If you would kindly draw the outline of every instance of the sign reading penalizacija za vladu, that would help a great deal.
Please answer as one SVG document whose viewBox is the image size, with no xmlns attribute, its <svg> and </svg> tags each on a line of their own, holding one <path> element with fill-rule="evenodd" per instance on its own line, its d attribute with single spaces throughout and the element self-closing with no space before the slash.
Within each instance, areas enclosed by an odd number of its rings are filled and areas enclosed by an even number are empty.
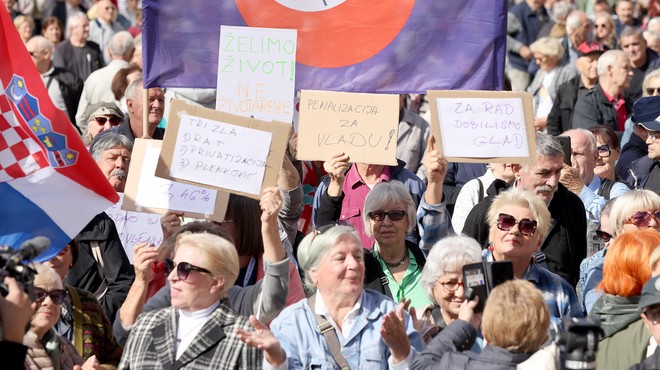
<svg viewBox="0 0 660 370">
<path fill-rule="evenodd" d="M 221 26 L 218 69 L 216 110 L 243 116 L 252 116 L 258 119 L 291 122 L 294 109 L 293 105 L 296 63 L 296 30 L 229 26 Z"/>
</svg>

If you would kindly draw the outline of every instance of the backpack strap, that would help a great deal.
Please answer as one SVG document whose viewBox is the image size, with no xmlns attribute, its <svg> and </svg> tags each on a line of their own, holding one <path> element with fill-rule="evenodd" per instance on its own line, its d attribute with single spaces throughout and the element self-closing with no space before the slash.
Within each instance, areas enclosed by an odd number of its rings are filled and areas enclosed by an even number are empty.
<svg viewBox="0 0 660 370">
<path fill-rule="evenodd" d="M 479 187 L 479 198 L 478 203 L 482 201 L 485 196 L 483 182 L 478 178 L 475 179 L 478 181 Z"/>
<path fill-rule="evenodd" d="M 616 182 L 606 178 L 605 179 L 601 179 L 601 183 L 598 190 L 597 194 L 603 196 L 606 200 L 610 200 L 611 199 L 610 194 L 612 188 L 615 183 Z"/>
<path fill-rule="evenodd" d="M 346 359 L 341 352 L 341 346 L 339 342 L 337 334 L 333 325 L 329 323 L 325 317 L 316 313 L 315 306 L 316 294 L 314 294 L 308 298 L 308 303 L 313 314 L 318 324 L 317 329 L 325 338 L 327 342 L 333 358 L 338 366 L 343 370 L 351 370 Z"/>
<path fill-rule="evenodd" d="M 102 282 L 95 292 L 93 292 L 94 296 L 100 301 L 107 292 L 108 289 L 106 281 L 105 270 L 104 265 L 104 261 L 101 254 L 100 245 L 98 241 L 94 240 L 89 242 L 92 250 L 92 254 L 96 262 L 98 272 L 102 280 Z"/>
</svg>

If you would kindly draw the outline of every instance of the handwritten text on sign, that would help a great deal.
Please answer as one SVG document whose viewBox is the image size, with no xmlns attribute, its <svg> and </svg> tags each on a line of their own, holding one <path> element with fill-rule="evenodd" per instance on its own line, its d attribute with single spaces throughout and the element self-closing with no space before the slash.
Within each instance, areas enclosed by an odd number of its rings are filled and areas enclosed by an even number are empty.
<svg viewBox="0 0 660 370">
<path fill-rule="evenodd" d="M 126 253 L 132 264 L 133 258 L 133 245 L 144 242 L 158 246 L 162 245 L 163 237 L 160 222 L 161 215 L 157 214 L 127 211 L 122 210 L 121 207 L 123 200 L 123 194 L 119 193 L 120 197 L 120 201 L 105 211 L 115 224 L 123 246 Z"/>
<path fill-rule="evenodd" d="M 445 157 L 454 157 L 490 158 L 495 157 L 528 157 L 529 153 L 523 108 L 521 99 L 450 98 L 437 98 L 439 120 L 442 133 L 442 143 Z"/>
<path fill-rule="evenodd" d="M 351 162 L 396 165 L 396 153 L 398 118 L 398 96 L 381 94 L 362 94 L 304 90 L 301 95 L 298 149 L 299 159 L 326 160 L 336 153 L 343 152 L 351 156 Z"/>
<path fill-rule="evenodd" d="M 145 153 L 135 204 L 139 207 L 178 210 L 210 215 L 214 213 L 217 191 L 197 186 L 182 183 L 178 183 L 168 180 L 156 177 L 155 174 L 158 158 L 160 154 L 160 148 L 149 146 L 145 149 Z"/>
<path fill-rule="evenodd" d="M 244 116 L 251 116 L 263 120 L 278 120 L 288 122 L 292 120 L 295 78 L 296 36 L 297 30 L 225 26 L 221 26 L 216 109 L 222 111 Z"/>
<path fill-rule="evenodd" d="M 252 194 L 259 194 L 263 180 L 266 166 L 266 162 L 272 138 L 272 133 L 188 115 L 182 115 L 177 136 L 170 175 L 176 178 Z"/>
</svg>

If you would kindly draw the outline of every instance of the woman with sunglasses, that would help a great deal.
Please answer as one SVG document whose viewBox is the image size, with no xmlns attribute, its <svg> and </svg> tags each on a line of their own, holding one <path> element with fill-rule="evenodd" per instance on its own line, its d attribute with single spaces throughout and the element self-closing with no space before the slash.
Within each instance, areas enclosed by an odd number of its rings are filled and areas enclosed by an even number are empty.
<svg viewBox="0 0 660 370">
<path fill-rule="evenodd" d="M 596 138 L 596 149 L 598 156 L 594 170 L 594 174 L 600 178 L 601 184 L 596 193 L 602 196 L 607 200 L 615 198 L 631 190 L 624 181 L 616 176 L 615 168 L 621 152 L 619 138 L 615 131 L 609 126 L 600 125 L 588 129 Z"/>
<path fill-rule="evenodd" d="M 246 318 L 237 314 L 228 304 L 227 295 L 238 275 L 238 257 L 235 247 L 229 240 L 207 233 L 183 233 L 177 237 L 173 259 L 166 264 L 171 270 L 168 276 L 171 295 L 171 307 L 149 312 L 140 316 L 128 339 L 123 356 L 118 369 L 156 369 L 171 368 L 176 364 L 185 369 L 252 369 L 261 367 L 262 356 L 259 350 L 248 346 L 239 340 L 236 334 L 237 329 L 249 330 L 250 326 Z"/>
<path fill-rule="evenodd" d="M 34 268 L 37 272 L 34 279 L 34 293 L 35 301 L 32 306 L 35 311 L 29 326 L 29 331 L 24 335 L 23 343 L 29 348 L 25 360 L 25 368 L 29 370 L 48 369 L 81 369 L 80 364 L 84 370 L 91 369 L 97 369 L 100 365 L 95 356 L 90 357 L 85 363 L 70 342 L 57 334 L 53 328 L 59 319 L 61 306 L 68 298 L 67 292 L 64 288 L 61 280 L 57 273 L 49 267 L 41 264 L 35 264 Z"/>
<path fill-rule="evenodd" d="M 603 279 L 597 288 L 604 292 L 603 296 L 599 298 L 590 313 L 600 318 L 604 336 L 599 342 L 596 360 L 596 366 L 599 370 L 618 369 L 627 369 L 646 358 L 650 335 L 646 329 L 640 315 L 638 304 L 644 284 L 650 279 L 651 275 L 649 260 L 654 249 L 660 245 L 660 233 L 652 229 L 625 232 L 617 236 L 608 252 L 603 269 Z M 616 207 L 621 200 L 617 200 Z"/>
<path fill-rule="evenodd" d="M 550 226 L 550 213 L 547 206 L 536 196 L 531 192 L 516 188 L 500 193 L 494 200 L 487 213 L 487 219 L 489 227 L 489 239 L 492 243 L 486 251 L 483 258 L 487 261 L 511 261 L 513 265 L 514 277 L 531 281 L 539 289 L 544 292 L 544 296 L 551 316 L 555 322 L 560 323 L 562 318 L 567 316 L 580 317 L 584 315 L 573 287 L 564 279 L 548 270 L 536 257 Z"/>
<path fill-rule="evenodd" d="M 263 349 L 265 362 L 273 366 L 292 369 L 327 369 L 339 367 L 354 369 L 387 369 L 394 365 L 401 368 L 408 368 L 412 360 L 423 346 L 420 335 L 413 327 L 412 319 L 403 309 L 403 303 L 398 306 L 390 299 L 370 289 L 364 289 L 365 264 L 363 259 L 364 253 L 358 234 L 351 226 L 334 226 L 320 233 L 312 232 L 305 237 L 300 244 L 298 253 L 300 266 L 305 272 L 305 285 L 314 295 L 285 309 L 270 325 L 271 331 L 251 316 L 251 321 L 256 331 L 241 330 L 238 337 L 249 345 Z M 319 327 L 324 328 L 323 333 L 319 332 Z"/>
</svg>

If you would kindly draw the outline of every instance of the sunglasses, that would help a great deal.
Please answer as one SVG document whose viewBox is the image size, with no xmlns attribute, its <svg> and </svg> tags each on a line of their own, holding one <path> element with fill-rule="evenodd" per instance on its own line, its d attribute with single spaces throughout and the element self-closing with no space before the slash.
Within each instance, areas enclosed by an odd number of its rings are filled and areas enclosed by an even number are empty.
<svg viewBox="0 0 660 370">
<path fill-rule="evenodd" d="M 646 88 L 646 91 L 649 96 L 654 96 L 656 94 L 660 94 L 660 87 L 652 88 L 654 87 L 648 87 L 650 88 Z"/>
<path fill-rule="evenodd" d="M 598 146 L 597 149 L 599 156 L 605 158 L 609 157 L 611 153 L 611 151 L 610 147 L 606 144 L 600 146 Z"/>
<path fill-rule="evenodd" d="M 373 211 L 368 213 L 368 215 L 371 220 L 379 222 L 384 220 L 386 216 L 392 221 L 400 221 L 406 216 L 406 212 L 402 210 L 393 210 L 388 212 L 382 211 Z"/>
<path fill-rule="evenodd" d="M 654 309 L 648 308 L 642 312 L 643 313 L 649 321 L 656 325 L 660 322 L 660 310 L 656 307 L 652 308 Z"/>
<path fill-rule="evenodd" d="M 608 243 L 613 237 L 612 235 L 606 232 L 599 229 L 595 232 L 598 238 L 599 238 L 604 241 L 602 242 Z"/>
<path fill-rule="evenodd" d="M 111 125 L 113 126 L 117 126 L 122 123 L 122 119 L 121 118 L 116 116 L 113 116 L 109 118 L 105 117 L 96 117 L 94 118 L 96 122 L 100 125 L 105 125 L 108 120 L 109 120 Z"/>
<path fill-rule="evenodd" d="M 497 226 L 499 230 L 506 231 L 510 231 L 517 223 L 521 234 L 526 236 L 530 236 L 534 234 L 536 230 L 537 226 L 537 221 L 524 218 L 518 221 L 513 216 L 508 214 L 500 213 L 497 220 Z"/>
<path fill-rule="evenodd" d="M 645 229 L 643 228 L 648 228 L 650 223 L 651 219 L 655 219 L 656 223 L 660 224 L 660 211 L 652 211 L 654 212 L 646 211 L 637 211 L 630 216 L 624 223 L 630 224 L 634 224 L 638 228 Z"/>
<path fill-rule="evenodd" d="M 182 262 L 176 263 L 170 259 L 165 259 L 165 272 L 168 276 L 176 267 L 178 279 L 184 281 L 188 278 L 191 271 L 196 271 L 211 274 L 209 270 L 193 265 L 187 262 Z"/>
<path fill-rule="evenodd" d="M 47 298 L 45 297 L 50 297 L 52 302 L 55 304 L 61 305 L 65 301 L 68 296 L 67 290 L 58 289 L 50 291 L 47 291 L 41 288 L 34 287 L 35 302 L 41 303 Z"/>
</svg>

